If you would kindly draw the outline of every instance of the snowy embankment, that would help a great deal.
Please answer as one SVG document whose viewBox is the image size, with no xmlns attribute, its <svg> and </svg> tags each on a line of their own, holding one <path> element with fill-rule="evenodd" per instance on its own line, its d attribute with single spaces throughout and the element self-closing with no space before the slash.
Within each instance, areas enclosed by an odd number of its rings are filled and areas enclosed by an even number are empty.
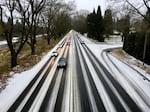
<svg viewBox="0 0 150 112">
<path fill-rule="evenodd" d="M 129 65 L 134 69 L 136 70 L 147 79 L 148 79 L 150 83 L 150 73 L 149 75 L 150 71 L 150 65 L 148 65 L 137 59 L 132 56 L 131 56 L 128 54 L 124 52 L 124 55 L 128 58 L 121 59 L 123 58 L 117 57 L 124 62 L 124 63 Z M 113 55 L 116 57 L 116 56 L 114 53 Z"/>
</svg>

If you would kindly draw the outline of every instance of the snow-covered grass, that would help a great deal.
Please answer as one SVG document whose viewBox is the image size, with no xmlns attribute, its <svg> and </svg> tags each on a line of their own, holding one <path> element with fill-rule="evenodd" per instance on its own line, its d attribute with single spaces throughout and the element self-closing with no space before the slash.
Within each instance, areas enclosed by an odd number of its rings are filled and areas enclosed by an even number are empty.
<svg viewBox="0 0 150 112">
<path fill-rule="evenodd" d="M 122 45 L 122 40 L 121 42 L 122 38 L 120 35 L 111 35 L 109 39 L 105 38 L 105 42 L 108 44 L 113 44 L 113 45 L 117 44 Z"/>
</svg>

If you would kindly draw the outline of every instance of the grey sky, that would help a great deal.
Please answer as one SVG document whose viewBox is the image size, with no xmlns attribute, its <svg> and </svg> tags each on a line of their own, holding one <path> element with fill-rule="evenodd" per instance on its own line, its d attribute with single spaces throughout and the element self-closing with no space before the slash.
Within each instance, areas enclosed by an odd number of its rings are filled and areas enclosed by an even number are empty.
<svg viewBox="0 0 150 112">
<path fill-rule="evenodd" d="M 106 0 L 74 0 L 76 2 L 77 8 L 78 10 L 83 9 L 89 10 L 90 12 L 93 11 L 94 7 L 96 10 L 99 4 L 101 7 L 102 13 L 104 13 L 104 9 L 105 10 L 107 6 L 106 5 Z M 73 0 L 71 0 L 69 0 L 71 1 Z"/>
<path fill-rule="evenodd" d="M 77 9 L 86 9 L 90 11 L 94 11 L 93 10 L 95 7 L 96 9 L 99 4 L 101 7 L 102 12 L 105 8 L 106 10 L 106 0 L 75 0 L 75 1 L 77 5 Z"/>
</svg>

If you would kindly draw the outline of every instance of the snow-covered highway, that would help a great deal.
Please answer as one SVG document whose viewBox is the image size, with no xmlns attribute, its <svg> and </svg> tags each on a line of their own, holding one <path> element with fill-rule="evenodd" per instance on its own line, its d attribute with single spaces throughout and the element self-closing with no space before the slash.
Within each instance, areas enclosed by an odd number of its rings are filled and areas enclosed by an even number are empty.
<svg viewBox="0 0 150 112">
<path fill-rule="evenodd" d="M 0 112 L 14 112 L 14 111 L 18 112 L 22 111 L 23 112 L 29 111 L 30 112 L 87 112 L 150 112 L 150 94 L 150 82 L 146 80 L 139 80 L 142 76 L 137 72 L 131 68 L 127 65 L 121 62 L 114 57 L 109 53 L 105 52 L 101 52 L 104 50 L 100 50 L 101 46 L 95 44 L 84 37 L 78 33 L 72 30 L 60 42 L 45 58 L 42 64 L 38 65 L 38 67 L 35 66 L 30 72 L 30 77 L 29 75 L 25 76 L 19 74 L 18 78 L 11 79 L 9 84 L 0 94 Z M 60 57 L 65 57 L 67 60 L 67 64 L 66 68 L 58 68 L 57 64 Z M 58 57 L 52 57 L 51 54 L 53 50 L 57 50 L 59 53 Z M 22 84 L 22 89 L 21 87 L 17 88 L 17 84 Z M 14 82 L 13 79 L 16 82 L 11 85 L 11 81 Z M 12 90 L 16 92 L 11 93 Z M 107 46 L 106 48 L 112 48 Z M 25 72 L 24 75 L 29 72 Z M 97 50 L 99 52 L 94 52 Z M 8 98 L 10 94 L 9 101 Z"/>
</svg>

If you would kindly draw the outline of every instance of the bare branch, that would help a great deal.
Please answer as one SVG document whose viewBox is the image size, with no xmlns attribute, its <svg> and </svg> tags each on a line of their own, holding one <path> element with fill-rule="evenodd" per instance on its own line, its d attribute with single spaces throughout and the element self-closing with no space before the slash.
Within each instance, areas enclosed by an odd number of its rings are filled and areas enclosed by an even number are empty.
<svg viewBox="0 0 150 112">
<path fill-rule="evenodd" d="M 150 7 L 148 5 L 149 0 L 143 0 L 144 3 L 148 10 L 149 11 L 150 11 Z"/>
<path fill-rule="evenodd" d="M 143 17 L 145 18 L 145 15 L 140 12 L 136 7 L 127 0 L 126 1 L 131 7 L 135 9 L 135 11 Z"/>
</svg>

